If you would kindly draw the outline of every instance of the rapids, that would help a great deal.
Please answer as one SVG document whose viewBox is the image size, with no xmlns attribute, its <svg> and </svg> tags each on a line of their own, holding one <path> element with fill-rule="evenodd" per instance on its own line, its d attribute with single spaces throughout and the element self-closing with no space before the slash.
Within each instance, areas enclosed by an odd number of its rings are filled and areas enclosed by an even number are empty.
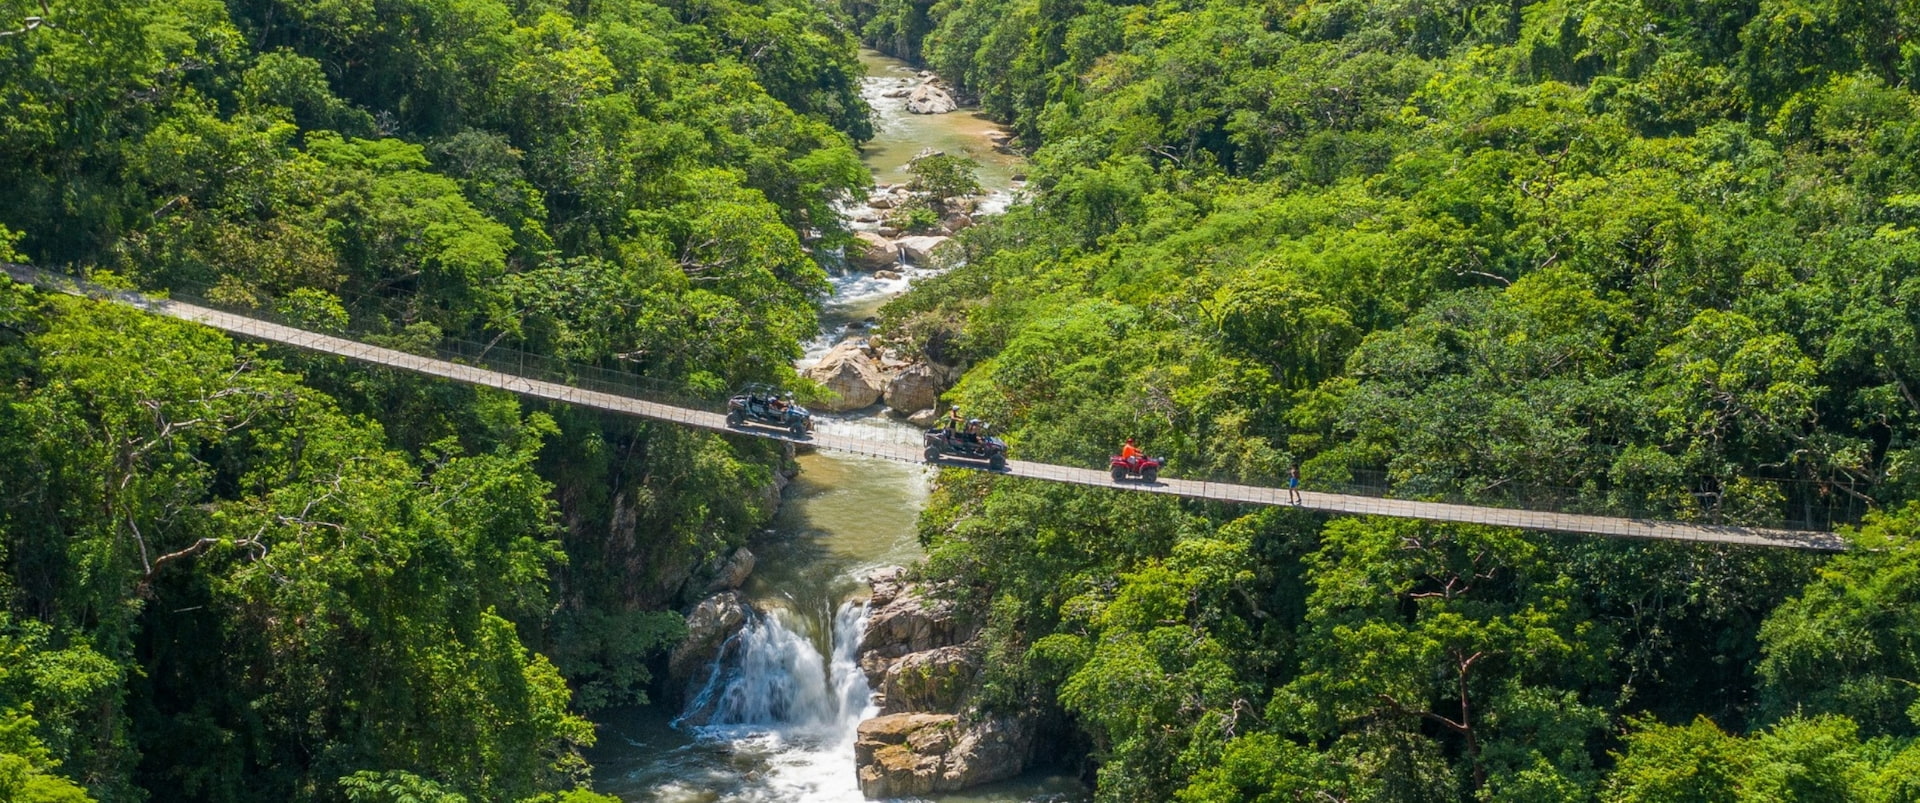
<svg viewBox="0 0 1920 803">
<path fill-rule="evenodd" d="M 617 710 L 601 714 L 600 744 L 589 752 L 598 790 L 635 803 L 855 803 L 863 800 L 856 783 L 853 747 L 857 724 L 875 713 L 865 676 L 856 667 L 856 649 L 866 622 L 864 577 L 875 568 L 912 562 L 922 555 L 913 526 L 929 492 L 930 469 L 851 455 L 812 453 L 799 455 L 801 473 L 789 487 L 770 529 L 752 545 L 759 563 L 743 589 L 757 610 L 750 622 L 727 643 L 685 713 L 657 706 Z M 864 93 L 875 110 L 878 133 L 864 153 L 880 184 L 905 180 L 904 163 L 925 147 L 968 155 L 982 162 L 981 182 L 990 192 L 987 208 L 1005 208 L 1021 161 L 992 150 L 985 136 L 994 125 L 968 112 L 923 116 L 905 113 L 903 101 L 882 96 L 916 74 L 906 64 L 871 52 L 862 53 L 868 72 Z M 822 330 L 799 365 L 810 365 L 842 338 L 857 336 L 864 319 L 926 272 L 915 268 L 890 281 L 851 271 L 832 277 L 834 293 L 823 305 Z M 938 798 L 943 803 L 1003 803 L 1081 800 L 1085 792 L 1072 777 L 1032 773 L 1011 781 Z M 861 437 L 919 443 L 920 431 L 871 410 L 818 418 L 821 431 L 858 431 Z M 680 715 L 702 713 L 706 724 L 690 725 Z"/>
</svg>

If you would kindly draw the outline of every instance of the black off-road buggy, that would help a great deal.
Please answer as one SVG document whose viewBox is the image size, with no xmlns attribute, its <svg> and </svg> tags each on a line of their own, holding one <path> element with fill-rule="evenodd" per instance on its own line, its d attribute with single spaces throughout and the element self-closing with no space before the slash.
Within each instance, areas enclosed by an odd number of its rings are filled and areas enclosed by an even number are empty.
<svg viewBox="0 0 1920 803">
<path fill-rule="evenodd" d="M 985 461 L 990 470 L 999 471 L 1006 469 L 1006 445 L 1003 440 L 984 434 L 985 426 L 976 418 L 967 422 L 964 428 L 957 429 L 950 427 L 936 428 L 925 433 L 925 459 L 929 462 L 935 462 L 943 457 L 950 456 Z"/>
<path fill-rule="evenodd" d="M 732 427 L 739 427 L 748 422 L 787 431 L 795 438 L 805 437 L 813 428 L 813 418 L 809 410 L 793 401 L 792 394 L 769 385 L 756 383 L 745 386 L 728 400 L 727 424 Z"/>
</svg>

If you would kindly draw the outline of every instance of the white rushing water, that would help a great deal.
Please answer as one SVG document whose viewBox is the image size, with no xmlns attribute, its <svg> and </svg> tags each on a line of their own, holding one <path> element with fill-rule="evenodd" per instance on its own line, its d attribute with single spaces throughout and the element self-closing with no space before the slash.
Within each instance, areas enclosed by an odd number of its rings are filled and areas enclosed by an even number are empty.
<svg viewBox="0 0 1920 803">
<path fill-rule="evenodd" d="M 864 800 L 858 787 L 853 750 L 859 722 L 878 713 L 856 652 L 867 623 L 864 579 L 877 567 L 914 562 L 922 555 L 913 525 L 931 487 L 927 468 L 850 455 L 811 453 L 798 456 L 801 468 L 768 532 L 751 546 L 760 560 L 744 590 L 756 609 L 749 623 L 725 644 L 701 687 L 682 712 L 665 711 L 666 704 L 603 713 L 600 745 L 590 752 L 598 789 L 634 803 L 856 803 Z M 901 63 L 867 53 L 870 74 L 865 89 L 882 132 L 867 149 L 866 159 L 883 183 L 903 180 L 902 165 L 925 146 L 978 157 L 990 195 L 983 211 L 999 211 L 1011 196 L 1009 175 L 1021 168 L 1018 158 L 993 152 L 983 138 L 991 123 L 962 113 L 928 118 L 905 113 L 900 101 L 881 94 L 915 73 Z M 898 279 L 842 270 L 830 278 L 834 289 L 822 308 L 822 329 L 796 367 L 810 367 L 837 342 L 866 335 L 871 318 L 883 303 L 934 271 L 903 265 Z M 942 803 L 1001 803 L 1080 800 L 1083 791 L 1073 778 L 1055 775 L 1025 778 L 942 798 Z M 920 443 L 920 430 L 868 409 L 848 414 L 818 414 L 818 431 L 893 442 Z"/>
<path fill-rule="evenodd" d="M 727 642 L 706 683 L 687 708 L 690 716 L 708 716 L 707 724 L 688 727 L 699 739 L 765 759 L 764 769 L 755 771 L 750 784 L 729 793 L 717 793 L 710 799 L 732 801 L 862 801 L 853 777 L 851 760 L 858 722 L 877 713 L 868 684 L 857 664 L 857 647 L 868 617 L 865 602 L 843 602 L 832 621 L 831 653 L 825 661 L 805 629 L 804 620 L 787 616 L 783 610 L 755 614 L 751 622 Z"/>
</svg>

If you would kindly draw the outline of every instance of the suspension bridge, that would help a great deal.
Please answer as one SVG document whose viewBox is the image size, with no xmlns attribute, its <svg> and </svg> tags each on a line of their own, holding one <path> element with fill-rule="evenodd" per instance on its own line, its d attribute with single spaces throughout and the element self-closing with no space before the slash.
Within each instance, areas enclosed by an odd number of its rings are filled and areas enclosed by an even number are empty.
<svg viewBox="0 0 1920 803">
<path fill-rule="evenodd" d="M 391 349 L 176 300 L 105 288 L 62 274 L 22 265 L 0 265 L 14 280 L 51 290 L 134 306 L 148 312 L 204 325 L 241 337 L 321 352 L 375 365 L 550 400 L 716 432 L 786 441 L 815 448 L 918 464 L 926 462 L 919 445 L 872 440 L 834 431 L 831 422 L 805 438 L 769 430 L 730 427 L 722 413 L 577 387 Z M 1241 504 L 1285 506 L 1337 514 L 1371 515 L 1602 536 L 1827 551 L 1846 550 L 1846 541 L 1833 533 L 1566 513 L 1396 499 L 1302 490 L 1296 503 L 1285 488 L 1206 481 L 1164 478 L 1153 483 L 1113 481 L 1107 470 L 1010 460 L 1000 473 L 1016 477 Z M 957 462 L 942 465 L 982 468 Z"/>
</svg>

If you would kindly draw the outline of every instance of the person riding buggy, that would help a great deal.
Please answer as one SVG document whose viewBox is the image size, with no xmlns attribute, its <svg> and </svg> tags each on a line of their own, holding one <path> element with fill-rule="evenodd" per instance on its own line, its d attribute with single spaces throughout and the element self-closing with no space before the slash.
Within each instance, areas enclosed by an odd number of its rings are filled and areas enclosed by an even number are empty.
<svg viewBox="0 0 1920 803">
<path fill-rule="evenodd" d="M 934 462 L 947 455 L 987 461 L 990 470 L 1000 471 L 1006 468 L 1006 443 L 1000 439 L 985 434 L 987 425 L 979 419 L 966 419 L 964 424 L 959 423 L 957 417 L 950 417 L 943 426 L 928 431 L 925 435 L 925 459 L 929 462 Z"/>
<path fill-rule="evenodd" d="M 1148 456 L 1137 447 L 1133 438 L 1126 438 L 1120 454 L 1112 456 L 1109 464 L 1112 480 L 1116 482 L 1124 481 L 1136 477 L 1148 483 L 1157 483 L 1159 470 L 1166 463 L 1165 458 Z"/>
<path fill-rule="evenodd" d="M 744 387 L 728 399 L 727 425 L 731 427 L 739 427 L 748 422 L 770 427 L 787 430 L 793 437 L 805 437 L 813 428 L 813 419 L 809 410 L 795 402 L 791 392 L 757 382 Z"/>
</svg>

